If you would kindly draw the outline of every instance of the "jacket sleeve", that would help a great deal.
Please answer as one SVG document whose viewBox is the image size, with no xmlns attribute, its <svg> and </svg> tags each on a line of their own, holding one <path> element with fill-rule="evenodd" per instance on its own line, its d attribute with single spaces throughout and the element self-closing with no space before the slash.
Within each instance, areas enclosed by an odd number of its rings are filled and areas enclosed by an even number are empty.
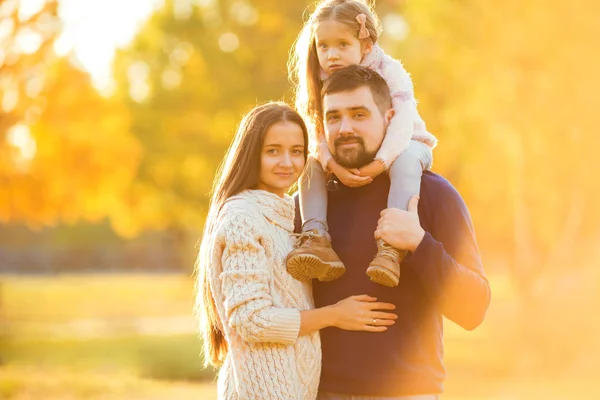
<svg viewBox="0 0 600 400">
<path fill-rule="evenodd" d="M 246 342 L 268 342 L 288 345 L 294 343 L 298 336 L 300 328 L 300 311 L 293 308 L 279 308 L 274 306 L 269 284 L 272 279 L 271 263 L 263 246 L 265 241 L 259 232 L 257 221 L 248 213 L 236 212 L 229 215 L 220 230 L 223 239 L 222 270 L 219 279 L 224 299 L 226 321 Z"/>
<path fill-rule="evenodd" d="M 431 232 L 426 232 L 422 241 L 416 250 L 406 261 L 406 265 L 416 271 L 429 294 L 436 299 L 446 317 L 469 331 L 474 329 L 482 323 L 489 305 L 491 296 L 490 286 L 484 272 L 471 219 L 467 208 L 463 200 L 455 189 L 447 182 L 447 187 L 440 192 L 436 205 L 436 212 L 431 217 Z"/>
<path fill-rule="evenodd" d="M 388 55 L 383 55 L 383 61 L 378 71 L 388 84 L 392 100 L 392 106 L 394 110 L 394 115 L 388 126 L 387 131 L 381 146 L 376 156 L 388 169 L 398 155 L 407 148 L 413 135 L 415 120 L 416 104 L 411 77 L 404 67 L 401 62 Z"/>
</svg>

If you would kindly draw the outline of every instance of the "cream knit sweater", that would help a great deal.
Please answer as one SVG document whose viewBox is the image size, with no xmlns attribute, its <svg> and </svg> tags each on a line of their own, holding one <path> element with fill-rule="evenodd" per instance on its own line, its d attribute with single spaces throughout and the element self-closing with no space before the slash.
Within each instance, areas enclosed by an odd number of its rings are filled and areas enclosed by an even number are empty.
<svg viewBox="0 0 600 400">
<path fill-rule="evenodd" d="M 213 237 L 209 280 L 223 330 L 230 349 L 218 378 L 218 398 L 227 400 L 240 399 L 278 399 L 287 400 L 316 398 L 321 366 L 320 338 L 317 332 L 299 337 L 300 311 L 313 308 L 311 286 L 296 280 L 286 272 L 285 257 L 292 248 L 292 239 L 294 212 L 294 202 L 290 196 L 281 197 L 262 190 L 247 190 L 227 200 L 220 213 Z"/>
</svg>

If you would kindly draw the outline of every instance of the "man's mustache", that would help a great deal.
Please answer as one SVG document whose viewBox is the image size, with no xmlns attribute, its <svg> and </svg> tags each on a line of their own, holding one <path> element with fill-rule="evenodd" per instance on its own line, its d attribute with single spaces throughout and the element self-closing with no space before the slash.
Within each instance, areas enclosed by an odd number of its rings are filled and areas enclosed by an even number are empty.
<svg viewBox="0 0 600 400">
<path fill-rule="evenodd" d="M 358 142 L 359 144 L 364 145 L 364 141 L 361 137 L 357 136 L 342 136 L 344 137 L 339 137 L 334 141 L 334 145 L 337 146 L 342 145 L 348 143 Z"/>
</svg>

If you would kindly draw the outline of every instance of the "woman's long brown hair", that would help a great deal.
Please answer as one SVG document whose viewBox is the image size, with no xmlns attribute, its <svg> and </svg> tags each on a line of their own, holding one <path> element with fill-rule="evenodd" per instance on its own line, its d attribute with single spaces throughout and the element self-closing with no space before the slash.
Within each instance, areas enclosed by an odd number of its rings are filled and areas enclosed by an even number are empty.
<svg viewBox="0 0 600 400">
<path fill-rule="evenodd" d="M 228 351 L 228 347 L 217 312 L 216 306 L 208 278 L 208 272 L 211 267 L 211 256 L 214 244 L 214 230 L 219 218 L 219 212 L 227 199 L 238 194 L 246 189 L 254 188 L 258 183 L 260 167 L 261 154 L 266 134 L 269 128 L 276 123 L 286 121 L 294 123 L 301 127 L 306 145 L 308 141 L 308 133 L 304 122 L 298 113 L 287 104 L 280 102 L 272 102 L 255 107 L 243 117 L 236 134 L 215 176 L 210 204 L 195 270 L 197 275 L 196 286 L 196 312 L 200 320 L 200 330 L 204 348 L 204 355 L 205 365 L 219 366 L 223 363 Z M 308 146 L 305 146 L 305 161 L 308 154 Z"/>
</svg>

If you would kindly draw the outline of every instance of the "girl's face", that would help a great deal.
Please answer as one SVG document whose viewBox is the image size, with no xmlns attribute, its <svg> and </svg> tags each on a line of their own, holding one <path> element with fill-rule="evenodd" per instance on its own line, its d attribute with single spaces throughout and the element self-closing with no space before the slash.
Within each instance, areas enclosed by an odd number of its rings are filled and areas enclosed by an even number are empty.
<svg viewBox="0 0 600 400">
<path fill-rule="evenodd" d="M 364 56 L 370 52 L 372 48 L 371 42 L 367 40 L 360 41 L 356 36 L 352 34 L 346 25 L 333 20 L 329 20 L 319 23 L 315 33 L 315 39 L 319 63 L 321 67 L 327 74 L 331 74 L 335 70 L 352 65 L 360 64 Z"/>
<path fill-rule="evenodd" d="M 287 121 L 282 121 L 274 124 L 267 130 L 261 154 L 260 163 L 260 167 L 258 188 L 278 195 L 282 197 L 287 190 L 297 181 L 305 165 L 304 151 L 305 147 L 303 131 L 300 126 L 295 123 Z"/>
</svg>

